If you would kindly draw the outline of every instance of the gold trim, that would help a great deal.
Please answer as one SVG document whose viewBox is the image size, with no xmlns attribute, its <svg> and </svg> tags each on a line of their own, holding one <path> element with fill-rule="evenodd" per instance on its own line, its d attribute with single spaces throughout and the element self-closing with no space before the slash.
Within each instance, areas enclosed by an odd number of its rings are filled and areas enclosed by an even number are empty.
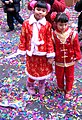
<svg viewBox="0 0 82 120">
<path fill-rule="evenodd" d="M 60 33 L 56 31 L 55 30 L 55 34 L 56 34 L 58 39 L 60 40 L 62 44 L 65 44 L 66 40 L 69 36 L 71 32 L 71 31 L 70 27 L 66 32 L 62 33 Z"/>
<path fill-rule="evenodd" d="M 75 64 L 74 60 L 73 62 L 68 63 L 64 62 L 66 63 L 60 63 L 56 62 L 56 65 L 62 67 L 67 67 L 71 66 Z"/>
<path fill-rule="evenodd" d="M 67 56 L 62 56 L 62 58 L 65 58 L 69 56 Z"/>
</svg>

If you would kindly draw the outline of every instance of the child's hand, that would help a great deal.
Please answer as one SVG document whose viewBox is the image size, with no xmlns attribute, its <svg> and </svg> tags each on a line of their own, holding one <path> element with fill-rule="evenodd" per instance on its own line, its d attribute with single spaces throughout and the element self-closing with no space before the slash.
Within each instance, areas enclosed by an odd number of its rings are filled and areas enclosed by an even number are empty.
<svg viewBox="0 0 82 120">
<path fill-rule="evenodd" d="M 54 58 L 49 58 L 48 61 L 51 65 L 54 61 Z"/>
<path fill-rule="evenodd" d="M 5 1 L 6 4 L 9 4 L 9 1 Z"/>
<path fill-rule="evenodd" d="M 80 63 L 81 63 L 81 59 L 79 60 L 74 61 L 77 63 L 75 64 Z"/>
<path fill-rule="evenodd" d="M 9 0 L 10 3 L 13 3 L 13 0 Z"/>
</svg>

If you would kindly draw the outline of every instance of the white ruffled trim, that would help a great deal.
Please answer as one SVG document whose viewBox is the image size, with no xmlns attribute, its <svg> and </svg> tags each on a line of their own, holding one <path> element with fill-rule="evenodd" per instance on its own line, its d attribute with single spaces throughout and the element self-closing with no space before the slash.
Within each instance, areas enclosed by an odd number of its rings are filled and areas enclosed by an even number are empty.
<svg viewBox="0 0 82 120">
<path fill-rule="evenodd" d="M 55 57 L 55 53 L 54 52 L 52 53 L 47 53 L 47 57 L 50 58 Z"/>
<path fill-rule="evenodd" d="M 17 53 L 22 55 L 26 55 L 26 51 L 23 51 L 19 49 L 18 48 Z"/>
<path fill-rule="evenodd" d="M 30 51 L 29 50 L 23 51 L 19 49 L 17 51 L 17 56 L 18 54 L 25 55 L 27 54 L 29 56 L 35 55 L 42 56 L 46 55 L 46 52 L 33 51 L 35 52 L 33 53 Z M 55 53 L 54 52 L 52 53 L 47 53 L 47 57 L 50 58 L 48 57 L 52 58 L 50 57 L 55 57 Z"/>
<path fill-rule="evenodd" d="M 29 77 L 34 80 L 41 80 L 48 79 L 51 75 L 52 73 L 49 74 L 45 76 L 41 77 L 35 77 L 29 74 L 25 68 L 25 71 L 28 76 Z"/>
<path fill-rule="evenodd" d="M 26 50 L 27 55 L 30 56 L 35 55 L 42 56 L 46 55 L 46 52 L 42 52 L 36 51 L 33 53 L 30 51 Z"/>
</svg>

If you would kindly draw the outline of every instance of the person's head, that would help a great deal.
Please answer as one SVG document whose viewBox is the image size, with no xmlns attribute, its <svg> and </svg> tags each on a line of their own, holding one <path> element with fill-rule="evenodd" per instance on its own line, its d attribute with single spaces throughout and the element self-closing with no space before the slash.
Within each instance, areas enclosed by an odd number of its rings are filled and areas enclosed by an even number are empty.
<svg viewBox="0 0 82 120">
<path fill-rule="evenodd" d="M 37 0 L 39 1 L 33 1 L 34 3 L 33 2 L 32 7 L 34 11 L 34 15 L 37 20 L 39 20 L 46 16 L 50 10 L 50 5 L 46 3 L 46 2 L 42 0 Z"/>
<path fill-rule="evenodd" d="M 59 13 L 54 13 L 52 16 L 53 21 L 57 24 L 56 25 L 57 29 L 61 32 L 65 32 L 65 31 L 67 28 L 68 27 L 69 15 L 68 13 L 61 12 Z"/>
</svg>

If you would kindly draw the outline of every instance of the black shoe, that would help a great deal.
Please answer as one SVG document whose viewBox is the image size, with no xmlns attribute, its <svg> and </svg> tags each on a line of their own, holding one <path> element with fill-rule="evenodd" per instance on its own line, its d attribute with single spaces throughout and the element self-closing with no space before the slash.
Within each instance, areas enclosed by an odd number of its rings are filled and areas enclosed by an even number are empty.
<svg viewBox="0 0 82 120">
<path fill-rule="evenodd" d="M 10 28 L 5 31 L 8 32 L 15 30 L 14 29 L 10 29 Z"/>
</svg>

